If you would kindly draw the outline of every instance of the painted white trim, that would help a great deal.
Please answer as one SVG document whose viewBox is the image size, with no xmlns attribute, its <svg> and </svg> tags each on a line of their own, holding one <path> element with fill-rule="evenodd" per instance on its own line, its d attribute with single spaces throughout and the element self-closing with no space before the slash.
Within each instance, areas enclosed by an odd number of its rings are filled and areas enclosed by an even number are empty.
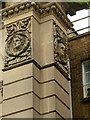
<svg viewBox="0 0 90 120">
<path fill-rule="evenodd" d="M 73 117 L 73 113 L 72 104 L 72 100 L 71 87 L 71 76 L 70 72 L 71 74 L 70 69 L 70 60 L 68 58 L 68 76 L 70 80 L 69 81 L 69 89 L 70 101 L 70 113 L 72 119 Z"/>
<path fill-rule="evenodd" d="M 82 62 L 82 76 L 83 88 L 83 96 L 84 98 L 88 97 L 86 91 L 87 93 L 86 89 L 87 90 L 88 87 L 89 89 L 90 82 L 88 83 L 86 83 L 86 77 L 85 76 L 87 72 L 88 74 L 88 70 L 86 73 L 85 70 L 85 64 L 86 66 L 89 62 L 90 65 L 90 60 L 89 60 Z M 89 70 L 89 72 L 90 72 L 90 71 Z"/>
</svg>

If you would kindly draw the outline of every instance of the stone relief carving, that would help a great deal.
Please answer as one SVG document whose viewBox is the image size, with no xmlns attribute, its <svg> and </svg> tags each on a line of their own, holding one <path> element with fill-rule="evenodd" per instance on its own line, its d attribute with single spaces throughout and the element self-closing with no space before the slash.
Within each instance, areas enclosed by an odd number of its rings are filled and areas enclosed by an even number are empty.
<svg viewBox="0 0 90 120">
<path fill-rule="evenodd" d="M 33 9 L 39 14 L 41 15 L 45 14 L 43 15 L 50 13 L 52 11 L 56 12 L 56 14 L 58 17 L 59 18 L 63 20 L 61 21 L 65 21 L 64 22 L 68 27 L 72 29 L 72 25 L 70 21 L 68 20 L 66 16 L 62 11 L 62 10 L 59 6 L 57 2 L 49 2 L 45 4 L 46 3 L 42 4 L 41 2 L 35 2 L 31 1 L 33 2 L 22 2 L 12 6 L 8 8 L 2 10 L 2 18 L 4 19 L 8 19 L 16 15 L 22 14 L 27 12 L 31 10 L 30 9 L 34 8 Z"/>
<path fill-rule="evenodd" d="M 30 28 L 30 23 L 31 25 L 30 20 L 30 18 L 26 18 L 20 21 L 15 22 L 17 23 L 13 23 L 11 24 L 6 26 L 7 36 L 5 50 L 5 54 L 6 52 L 5 57 L 5 61 L 4 66 L 7 67 L 18 62 L 20 62 L 31 58 L 31 38 L 30 33 L 31 35 Z"/>
<path fill-rule="evenodd" d="M 67 68 L 67 38 L 65 34 L 59 26 L 54 23 L 54 56 L 55 62 L 64 66 L 64 68 L 68 69 Z"/>
</svg>

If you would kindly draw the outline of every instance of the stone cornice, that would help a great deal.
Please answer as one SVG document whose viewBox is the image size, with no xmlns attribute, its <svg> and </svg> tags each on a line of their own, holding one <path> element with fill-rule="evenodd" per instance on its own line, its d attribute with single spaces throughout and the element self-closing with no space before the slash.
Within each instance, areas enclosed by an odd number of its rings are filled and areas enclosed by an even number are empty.
<svg viewBox="0 0 90 120">
<path fill-rule="evenodd" d="M 38 2 L 22 2 L 24 3 L 20 3 L 4 9 L 2 11 L 1 9 L 2 17 L 3 19 L 7 19 L 14 16 L 14 15 L 18 15 L 22 13 L 23 12 L 27 11 L 27 13 L 30 9 L 34 8 L 33 9 L 41 15 L 45 14 L 46 13 L 50 13 L 50 11 L 54 11 L 60 19 L 62 19 L 63 22 L 70 28 L 71 27 L 72 29 L 72 25 L 70 21 L 62 10 L 59 4 L 55 2 L 54 4 L 54 2 L 52 3 L 42 4 Z"/>
<path fill-rule="evenodd" d="M 90 36 L 90 31 L 87 32 L 82 34 L 81 34 L 68 38 L 68 42 L 70 42 L 77 39 L 78 40 L 80 40 L 80 38 L 84 37 L 82 38 L 89 36 Z"/>
</svg>

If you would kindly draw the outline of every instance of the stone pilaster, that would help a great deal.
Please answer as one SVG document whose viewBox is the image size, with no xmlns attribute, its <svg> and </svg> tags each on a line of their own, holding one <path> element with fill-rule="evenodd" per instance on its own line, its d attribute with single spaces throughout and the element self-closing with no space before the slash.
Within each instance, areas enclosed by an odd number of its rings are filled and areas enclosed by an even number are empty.
<svg viewBox="0 0 90 120">
<path fill-rule="evenodd" d="M 68 70 L 67 61 L 68 57 L 67 52 L 67 29 L 71 27 L 71 23 L 70 22 L 65 15 L 64 11 L 62 11 L 60 4 L 56 3 L 50 3 L 44 4 L 32 2 L 24 2 L 10 7 L 3 10 L 2 13 L 4 24 L 4 40 L 5 42 L 3 52 L 4 50 L 4 57 L 3 80 L 3 117 L 8 118 L 37 118 L 47 118 L 45 117 L 52 118 L 70 118 L 70 106 L 69 93 Z"/>
</svg>

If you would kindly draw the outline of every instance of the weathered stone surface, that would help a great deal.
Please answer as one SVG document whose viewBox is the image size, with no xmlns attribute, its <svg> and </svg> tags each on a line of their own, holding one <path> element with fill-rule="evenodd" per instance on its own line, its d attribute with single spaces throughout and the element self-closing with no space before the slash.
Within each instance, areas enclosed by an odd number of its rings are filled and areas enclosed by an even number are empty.
<svg viewBox="0 0 90 120">
<path fill-rule="evenodd" d="M 54 24 L 54 58 L 56 63 L 61 64 L 67 69 L 67 58 L 68 60 L 67 55 L 67 38 L 65 34 L 61 28 L 57 25 L 56 24 L 55 22 Z"/>
<path fill-rule="evenodd" d="M 3 47 L 3 51 L 5 52 L 4 57 L 5 55 L 3 74 L 4 83 L 3 84 L 3 111 L 2 115 L 5 117 L 11 118 L 25 116 L 30 118 L 31 117 L 42 117 L 40 118 L 48 117 L 50 116 L 54 118 L 59 117 L 65 118 L 66 117 L 70 117 L 70 113 L 69 92 L 69 85 L 67 71 L 67 54 L 66 56 L 67 46 L 66 31 L 71 24 L 68 20 L 58 3 L 45 3 L 43 4 L 35 2 L 23 2 L 25 3 L 20 3 L 11 7 L 7 8 L 2 11 L 2 15 L 4 22 L 4 28 L 5 34 L 4 32 L 5 47 Z M 9 108 L 7 107 L 12 106 Z"/>
<path fill-rule="evenodd" d="M 31 35 L 30 30 L 30 18 L 25 18 L 25 19 L 18 21 L 15 23 L 11 23 L 11 24 L 6 26 L 7 34 L 6 44 L 5 49 L 6 54 L 5 57 L 5 61 L 4 66 L 7 67 L 9 66 L 17 63 L 23 61 L 30 59 L 31 59 L 31 38 L 30 33 Z"/>
</svg>

